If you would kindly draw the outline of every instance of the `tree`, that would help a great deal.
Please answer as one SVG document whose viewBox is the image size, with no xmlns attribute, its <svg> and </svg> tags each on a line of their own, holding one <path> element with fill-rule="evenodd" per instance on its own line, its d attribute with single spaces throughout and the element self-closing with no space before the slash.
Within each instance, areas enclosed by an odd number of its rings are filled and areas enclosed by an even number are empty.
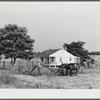
<svg viewBox="0 0 100 100">
<path fill-rule="evenodd" d="M 15 63 L 17 58 L 22 58 L 26 59 L 30 58 L 28 59 L 32 58 L 33 52 L 32 53 L 33 47 L 33 43 L 36 41 L 33 39 L 31 39 L 29 35 L 27 35 L 28 32 L 26 28 L 24 27 L 20 27 L 14 24 L 9 24 L 7 25 L 3 28 L 0 29 L 0 47 L 1 47 L 0 49 L 1 53 L 5 55 L 7 59 L 8 58 L 11 58 L 15 65 Z"/>
<path fill-rule="evenodd" d="M 21 52 L 20 53 L 19 59 L 20 58 L 28 60 L 32 60 L 30 59 L 34 58 L 35 53 L 31 50 L 28 51 L 26 52 L 27 51 Z"/>
<path fill-rule="evenodd" d="M 100 55 L 100 51 L 93 51 L 88 54 L 92 55 Z"/>
<path fill-rule="evenodd" d="M 89 58 L 89 52 L 83 48 L 83 47 L 85 43 L 81 41 L 77 41 L 79 42 L 73 42 L 69 44 L 65 43 L 64 43 L 63 47 L 68 49 L 67 50 L 67 51 L 76 56 L 80 57 L 82 61 Z"/>
</svg>

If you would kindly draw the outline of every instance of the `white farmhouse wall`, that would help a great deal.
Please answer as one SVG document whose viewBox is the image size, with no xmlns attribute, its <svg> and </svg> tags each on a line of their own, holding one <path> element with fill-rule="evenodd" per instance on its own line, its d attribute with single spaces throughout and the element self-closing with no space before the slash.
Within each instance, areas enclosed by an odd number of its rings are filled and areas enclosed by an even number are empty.
<svg viewBox="0 0 100 100">
<path fill-rule="evenodd" d="M 67 64 L 72 63 L 76 62 L 75 61 L 75 56 L 74 56 L 68 52 L 62 49 L 50 55 L 50 57 L 55 57 L 56 63 L 57 65 L 61 65 L 63 63 L 69 63 Z M 61 61 L 62 58 L 62 63 Z"/>
</svg>

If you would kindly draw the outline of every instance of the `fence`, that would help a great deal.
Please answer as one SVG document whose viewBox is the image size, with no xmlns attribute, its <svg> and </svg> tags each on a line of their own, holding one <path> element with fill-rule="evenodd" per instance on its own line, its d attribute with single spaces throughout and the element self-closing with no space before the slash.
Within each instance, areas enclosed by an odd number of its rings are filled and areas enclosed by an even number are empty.
<svg viewBox="0 0 100 100">
<path fill-rule="evenodd" d="M 40 75 L 52 75 L 50 74 L 54 75 L 55 73 L 51 70 L 46 67 L 40 67 L 45 65 L 41 64 L 39 65 L 41 66 L 37 65 L 38 62 L 33 60 L 29 61 L 25 60 L 17 60 L 14 66 L 14 72 L 12 69 L 13 66 L 12 66 L 10 61 L 8 61 L 4 60 L 6 61 L 1 61 L 0 64 L 0 69 L 3 69 L 12 71 L 17 74 L 18 72 L 18 74 L 22 73 L 20 74 L 33 75 L 35 76 Z"/>
<path fill-rule="evenodd" d="M 50 74 L 55 74 L 57 71 L 57 69 L 51 69 L 50 67 L 50 69 L 46 67 L 42 67 L 40 68 L 37 66 L 36 65 L 37 62 L 33 60 L 29 61 L 25 60 L 17 60 L 15 64 L 15 68 L 14 72 L 19 73 L 31 75 L 39 75 L 43 74 L 41 75 L 47 74 L 45 75 Z M 6 61 L 1 61 L 0 64 L 0 69 L 2 69 L 11 70 L 12 72 L 12 66 L 10 61 L 4 60 Z M 100 61 L 95 61 L 94 67 L 99 67 L 100 65 Z M 81 68 L 81 72 L 83 73 L 84 72 L 83 68 L 88 68 L 87 65 L 86 66 Z"/>
</svg>

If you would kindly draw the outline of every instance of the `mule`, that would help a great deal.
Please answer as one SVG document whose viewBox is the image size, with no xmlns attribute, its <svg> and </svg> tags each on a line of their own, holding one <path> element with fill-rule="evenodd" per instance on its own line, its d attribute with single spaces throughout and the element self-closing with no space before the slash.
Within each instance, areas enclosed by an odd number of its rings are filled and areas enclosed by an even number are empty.
<svg viewBox="0 0 100 100">
<path fill-rule="evenodd" d="M 75 75 L 78 75 L 78 70 L 80 69 L 80 65 L 76 63 L 71 63 L 66 66 L 66 70 L 67 70 L 71 71 L 69 73 L 71 77 L 73 74 Z M 76 72 L 73 73 L 74 70 Z"/>
<path fill-rule="evenodd" d="M 59 66 L 59 71 L 60 75 L 64 75 L 62 76 L 67 75 L 73 76 L 71 75 L 75 74 L 73 75 L 78 75 L 78 71 L 80 68 L 80 64 L 71 63 L 69 64 L 63 64 Z M 72 72 L 75 71 L 75 73 Z"/>
</svg>

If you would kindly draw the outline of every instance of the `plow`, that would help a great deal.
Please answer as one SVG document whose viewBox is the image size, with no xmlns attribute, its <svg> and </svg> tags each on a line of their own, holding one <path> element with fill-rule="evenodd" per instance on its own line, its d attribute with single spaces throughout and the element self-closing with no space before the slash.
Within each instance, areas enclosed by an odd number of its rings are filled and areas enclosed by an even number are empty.
<svg viewBox="0 0 100 100">
<path fill-rule="evenodd" d="M 31 69 L 30 67 L 27 71 L 21 73 L 24 73 L 22 74 L 35 75 L 39 75 L 37 76 L 46 75 L 60 76 L 64 76 L 71 75 L 69 76 L 78 75 L 78 70 L 80 69 L 80 65 L 78 64 L 70 63 L 72 64 L 63 64 L 59 66 L 56 68 L 50 67 L 46 67 L 44 64 L 40 63 L 36 63 L 38 64 L 34 64 Z"/>
</svg>

